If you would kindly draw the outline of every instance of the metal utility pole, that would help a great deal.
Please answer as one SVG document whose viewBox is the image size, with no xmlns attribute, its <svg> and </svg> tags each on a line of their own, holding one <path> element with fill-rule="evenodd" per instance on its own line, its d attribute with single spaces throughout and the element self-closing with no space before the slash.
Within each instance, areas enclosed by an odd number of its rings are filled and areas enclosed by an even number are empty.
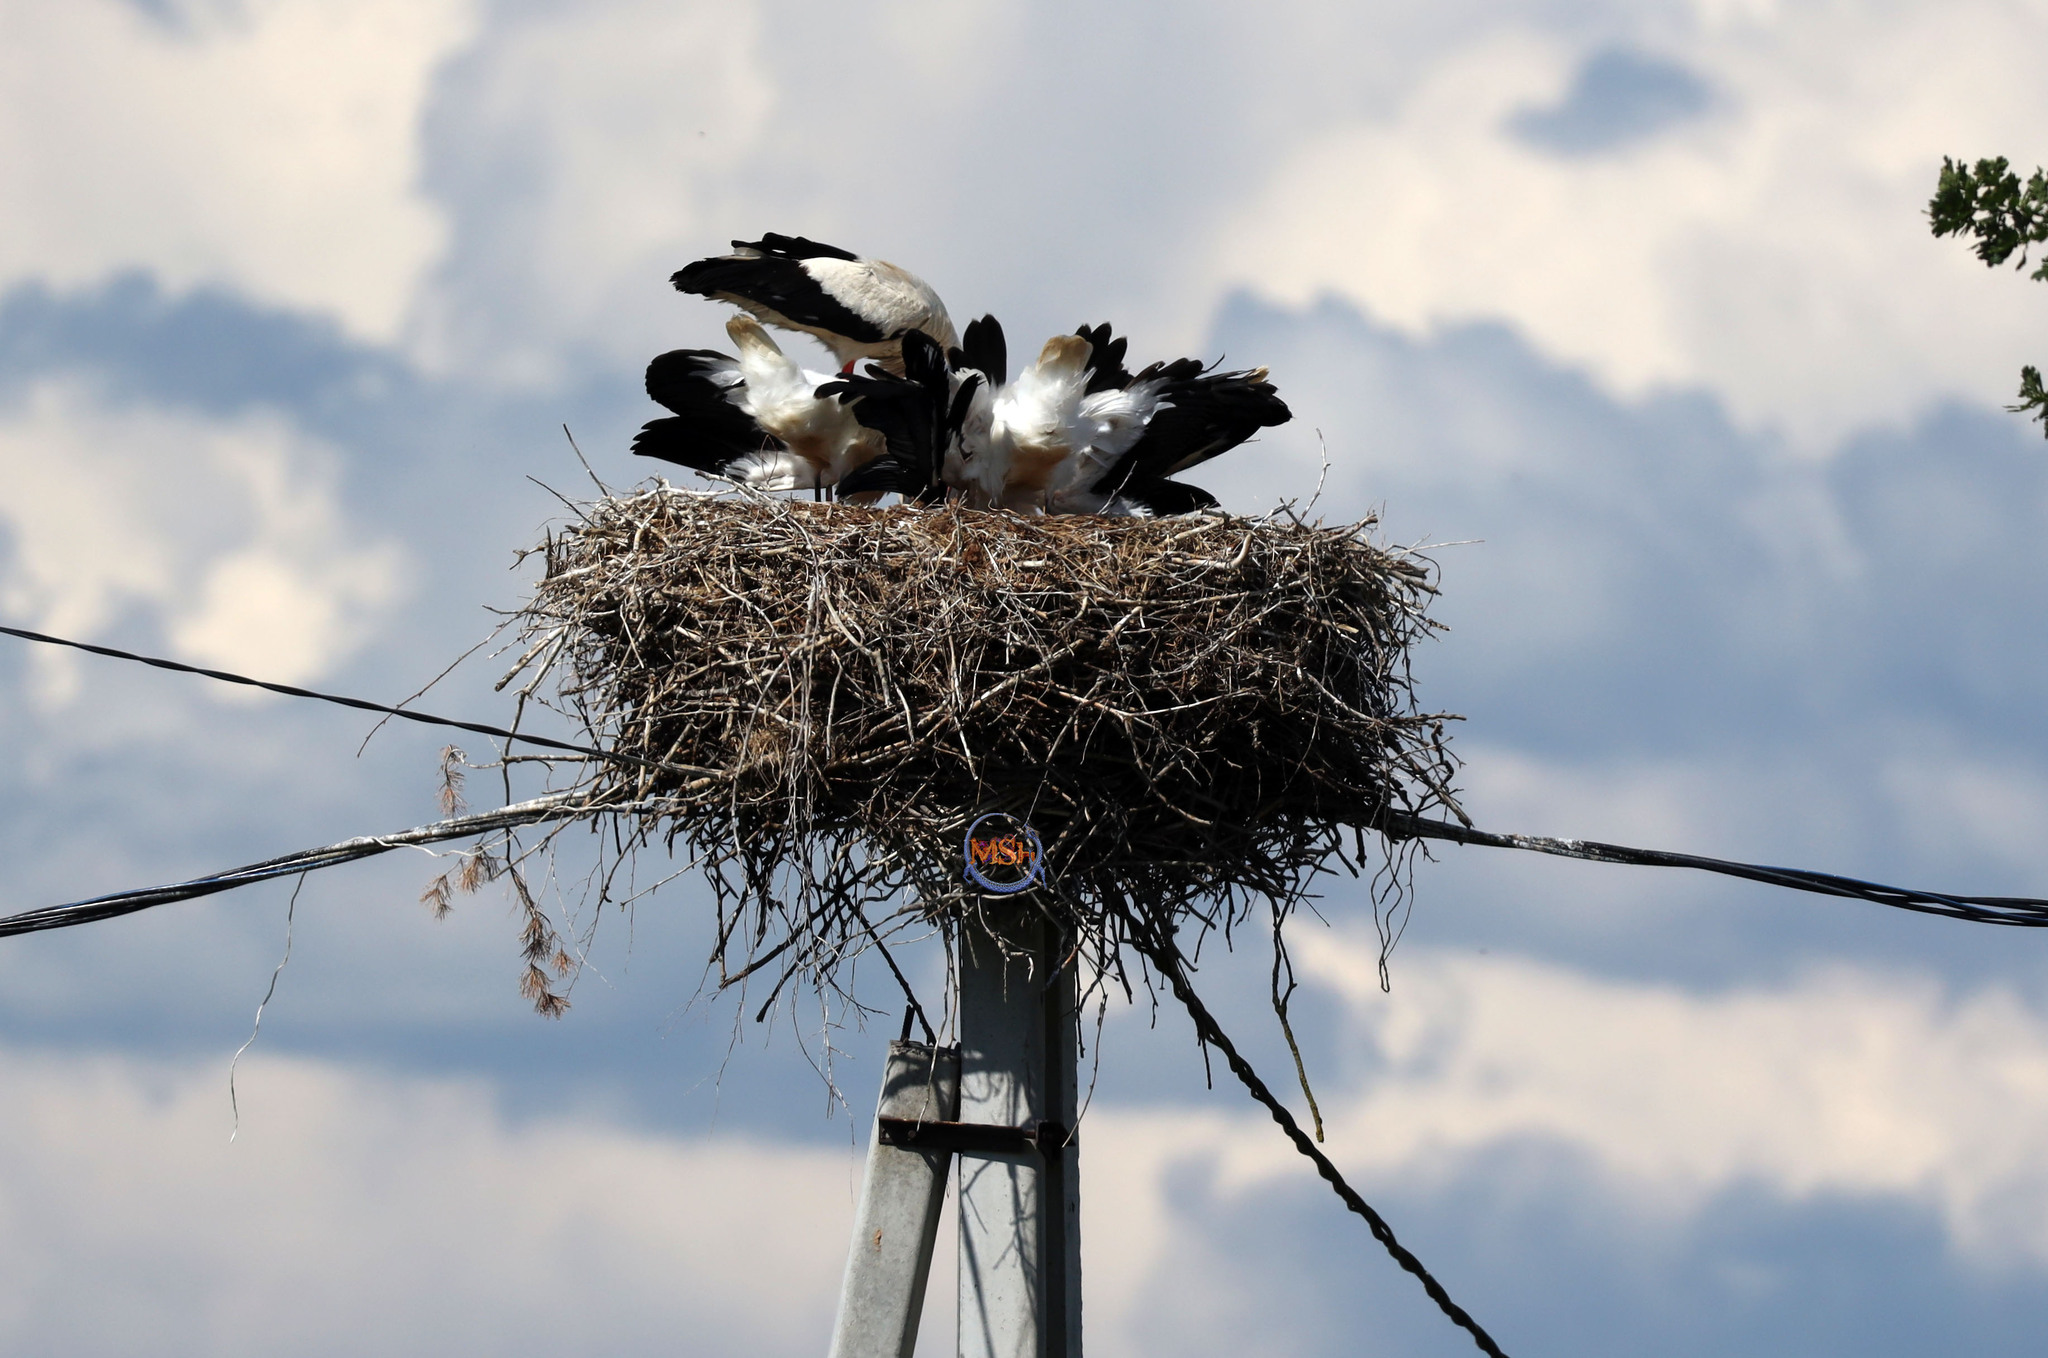
<svg viewBox="0 0 2048 1358">
<path fill-rule="evenodd" d="M 1081 1358 L 1078 1147 L 1073 1132 L 1077 1111 L 1078 1006 L 1073 967 L 1062 967 L 1057 934 L 1030 903 L 988 902 L 991 931 L 962 930 L 959 1003 L 962 1122 L 1032 1129 L 1032 1146 L 963 1157 L 959 1190 L 958 1358 Z"/>
<path fill-rule="evenodd" d="M 1081 1358 L 1076 1052 L 1078 1043 L 1078 1005 L 1074 968 L 1066 966 L 1056 931 L 1027 902 L 993 901 L 984 906 L 990 926 L 962 929 L 958 1015 L 962 1045 L 954 1050 L 901 1040 L 891 1045 L 830 1358 L 909 1358 L 915 1345 L 949 1159 L 960 1155 L 958 1351 L 960 1358 Z"/>
</svg>

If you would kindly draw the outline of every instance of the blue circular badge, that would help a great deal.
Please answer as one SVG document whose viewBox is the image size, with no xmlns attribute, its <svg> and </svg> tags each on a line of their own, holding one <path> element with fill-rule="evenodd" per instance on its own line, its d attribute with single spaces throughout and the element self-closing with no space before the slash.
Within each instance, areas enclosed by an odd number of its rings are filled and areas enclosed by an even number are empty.
<svg viewBox="0 0 2048 1358">
<path fill-rule="evenodd" d="M 1006 813 L 989 813 L 977 818 L 968 828 L 963 845 L 964 878 L 991 894 L 1015 894 L 1044 881 L 1043 847 L 1038 835 L 1025 821 Z"/>
</svg>

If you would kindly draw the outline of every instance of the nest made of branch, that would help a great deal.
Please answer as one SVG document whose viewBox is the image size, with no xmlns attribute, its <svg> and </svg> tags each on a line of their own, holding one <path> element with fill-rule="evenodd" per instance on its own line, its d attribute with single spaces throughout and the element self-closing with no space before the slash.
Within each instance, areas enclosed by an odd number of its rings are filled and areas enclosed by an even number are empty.
<svg viewBox="0 0 2048 1358">
<path fill-rule="evenodd" d="M 1372 521 L 1332 528 L 1295 519 L 1024 517 L 1001 511 L 869 507 L 657 488 L 592 502 L 544 543 L 545 575 L 523 613 L 522 687 L 553 697 L 609 749 L 670 767 L 580 764 L 573 775 L 593 799 L 638 806 L 632 834 L 691 852 L 718 892 L 721 972 L 729 981 L 778 956 L 785 974 L 819 978 L 867 945 L 885 915 L 949 922 L 986 904 L 961 873 L 964 827 L 991 810 L 1020 816 L 1042 836 L 1049 879 L 1027 897 L 1112 969 L 1128 925 L 1228 924 L 1255 897 L 1288 905 L 1386 810 L 1455 809 L 1442 717 L 1416 705 L 1409 650 L 1431 632 L 1432 563 L 1372 540 Z"/>
</svg>

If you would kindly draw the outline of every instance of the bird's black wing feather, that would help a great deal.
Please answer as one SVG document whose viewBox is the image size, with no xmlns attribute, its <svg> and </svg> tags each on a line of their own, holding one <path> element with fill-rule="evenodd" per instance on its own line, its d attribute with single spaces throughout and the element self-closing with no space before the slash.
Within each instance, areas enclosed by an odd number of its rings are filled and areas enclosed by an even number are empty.
<svg viewBox="0 0 2048 1358">
<path fill-rule="evenodd" d="M 950 355 L 955 368 L 969 369 L 982 373 L 993 387 L 1001 387 L 1007 380 L 1007 352 L 1005 335 L 1000 324 L 993 315 L 985 315 L 967 325 L 961 346 Z"/>
<path fill-rule="evenodd" d="M 793 259 L 828 258 L 855 261 L 860 257 L 849 251 L 799 236 L 790 236 L 769 232 L 761 240 L 750 242 L 735 240 L 731 243 L 736 251 L 751 250 L 767 255 L 777 255 Z"/>
<path fill-rule="evenodd" d="M 1199 359 L 1183 358 L 1171 361 L 1152 363 L 1128 381 L 1127 385 L 1139 384 L 1162 378 L 1174 388 L 1193 382 L 1202 377 L 1206 370 L 1205 366 Z"/>
<path fill-rule="evenodd" d="M 945 432 L 948 439 L 959 432 L 964 425 L 978 388 L 989 378 L 981 371 L 970 371 L 964 378 L 954 394 L 945 419 Z"/>
<path fill-rule="evenodd" d="M 1128 338 L 1113 338 L 1110 325 L 1105 323 L 1095 327 L 1081 326 L 1074 332 L 1091 344 L 1091 353 L 1089 361 L 1090 377 L 1085 390 L 1087 395 L 1107 390 L 1122 390 L 1134 380 L 1123 364 L 1128 347 Z"/>
<path fill-rule="evenodd" d="M 660 459 L 707 473 L 720 474 L 736 461 L 751 454 L 783 446 L 729 399 L 733 359 L 711 350 L 679 350 L 659 355 L 647 368 L 646 385 L 649 396 L 675 413 L 674 417 L 653 421 L 642 427 L 631 448 L 634 454 Z"/>
<path fill-rule="evenodd" d="M 645 377 L 645 388 L 648 396 L 677 414 L 687 414 L 704 410 L 713 397 L 724 403 L 723 392 L 739 381 L 736 360 L 718 351 L 686 349 L 662 353 L 649 363 Z"/>
<path fill-rule="evenodd" d="M 1160 478 L 1126 485 L 1121 491 L 1119 497 L 1134 507 L 1154 517 L 1187 514 L 1220 507 L 1220 502 L 1207 490 L 1191 484 Z"/>
<path fill-rule="evenodd" d="M 856 313 L 825 289 L 807 268 L 803 258 L 784 254 L 716 256 L 695 261 L 672 275 L 671 282 L 679 291 L 714 298 L 721 298 L 772 312 L 800 328 L 811 328 L 862 343 L 878 343 L 888 337 L 878 325 Z M 821 253 L 810 257 L 853 258 L 843 252 Z"/>
<path fill-rule="evenodd" d="M 1277 426 L 1291 420 L 1291 412 L 1270 383 L 1248 372 L 1200 373 L 1194 360 L 1182 360 L 1158 367 L 1172 380 L 1162 397 L 1171 404 L 1155 413 L 1141 437 L 1091 488 L 1099 493 L 1115 493 L 1128 486 L 1168 477 L 1238 446 L 1262 428 Z M 1176 374 L 1188 364 L 1198 369 L 1193 377 Z"/>
<path fill-rule="evenodd" d="M 631 450 L 634 454 L 666 461 L 712 475 L 728 474 L 736 464 L 754 454 L 781 449 L 784 445 L 747 420 L 750 434 L 732 438 L 731 431 L 709 428 L 689 416 L 674 416 L 646 423 L 636 435 Z"/>
<path fill-rule="evenodd" d="M 953 428 L 953 416 L 965 410 L 965 402 L 951 396 L 951 371 L 945 354 L 937 343 L 920 330 L 902 334 L 905 376 L 898 379 L 871 364 L 865 373 L 847 375 L 817 388 L 818 397 L 832 396 L 851 404 L 856 420 L 883 435 L 886 453 L 842 477 L 836 490 L 840 497 L 892 490 L 907 499 L 929 504 L 944 497 L 943 456 Z"/>
</svg>

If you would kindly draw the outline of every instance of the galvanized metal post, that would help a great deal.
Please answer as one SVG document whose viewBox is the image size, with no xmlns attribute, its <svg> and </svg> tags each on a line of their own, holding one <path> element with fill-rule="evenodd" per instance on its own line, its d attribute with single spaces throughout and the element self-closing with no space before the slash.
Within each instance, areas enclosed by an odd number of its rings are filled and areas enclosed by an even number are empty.
<svg viewBox="0 0 2048 1358">
<path fill-rule="evenodd" d="M 962 1152 L 958 1191 L 959 1247 L 958 1355 L 962 1358 L 1081 1358 L 1078 1151 L 1072 1132 L 1077 1112 L 1078 1007 L 1073 967 L 1061 967 L 1060 939 L 1038 912 L 1023 901 L 988 901 L 988 931 L 970 925 L 962 930 L 958 1011 L 961 1046 L 960 1122 L 1012 1126 L 1054 1123 L 1063 1133 L 1041 1137 L 1036 1150 L 996 1153 Z"/>
<path fill-rule="evenodd" d="M 897 1040 L 890 1047 L 831 1347 L 830 1358 L 911 1358 L 916 1342 L 937 1235 L 950 1154 L 941 1150 L 920 1150 L 883 1144 L 880 1119 L 886 1117 L 925 1122 L 954 1120 L 958 1103 L 959 1055 L 955 1049 Z"/>
</svg>

